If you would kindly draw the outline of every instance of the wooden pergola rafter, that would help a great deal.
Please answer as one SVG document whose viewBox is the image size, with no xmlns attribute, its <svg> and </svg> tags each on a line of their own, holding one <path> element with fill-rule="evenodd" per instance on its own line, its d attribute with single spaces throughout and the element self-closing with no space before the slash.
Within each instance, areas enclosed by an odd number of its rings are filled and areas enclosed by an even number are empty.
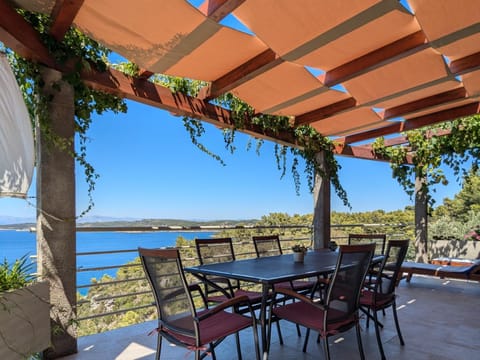
<svg viewBox="0 0 480 360">
<path fill-rule="evenodd" d="M 110 68 L 105 74 L 94 70 L 82 74 L 86 83 L 93 88 L 164 109 L 181 116 L 187 116 L 203 120 L 219 127 L 233 128 L 234 124 L 229 111 L 213 104 L 209 101 L 246 83 L 285 63 L 309 54 L 315 48 L 332 42 L 360 28 L 393 11 L 408 13 L 397 1 L 384 1 L 365 9 L 352 18 L 345 20 L 326 32 L 281 56 L 269 48 L 249 59 L 234 69 L 223 74 L 200 91 L 198 98 L 172 93 L 166 88 L 150 83 L 147 79 L 155 73 L 148 69 L 142 69 L 137 77 L 130 77 Z M 368 152 L 365 147 L 353 146 L 354 143 L 446 121 L 462 116 L 479 113 L 478 102 L 461 104 L 469 95 L 463 85 L 459 87 L 381 110 L 377 114 L 380 120 L 377 126 L 363 131 L 360 125 L 355 133 L 349 132 L 336 140 L 336 154 L 341 155 L 380 160 L 372 151 Z M 480 32 L 480 24 L 474 24 L 429 42 L 423 30 L 414 32 L 348 62 L 327 71 L 317 77 L 325 87 L 312 94 L 317 94 L 362 75 L 426 50 L 445 46 Z M 0 39 L 10 48 L 25 57 L 62 72 L 69 72 L 70 68 L 56 64 L 36 32 L 15 10 L 8 0 L 0 0 Z M 359 107 L 370 107 L 409 92 L 422 90 L 437 83 L 480 70 L 480 52 L 456 60 L 446 65 L 447 77 L 427 83 L 362 104 L 352 96 L 295 116 L 294 121 L 295 126 L 314 124 L 351 111 Z M 51 15 L 53 20 L 50 33 L 60 42 L 84 4 L 84 0 L 56 0 Z M 197 8 L 209 19 L 217 23 L 242 6 L 247 1 L 207 0 Z M 272 140 L 288 146 L 299 146 L 291 132 L 286 131 L 278 133 L 269 132 L 247 122 L 241 130 L 255 137 Z M 304 100 L 305 95 L 278 104 L 263 112 L 276 111 Z M 385 121 L 399 117 L 409 117 L 404 121 L 400 121 L 385 125 Z M 447 105 L 452 107 L 431 112 L 436 108 Z M 427 115 L 414 115 L 429 110 Z M 213 36 L 214 32 L 206 38 Z"/>
<path fill-rule="evenodd" d="M 89 71 L 84 71 L 81 75 L 86 84 L 94 89 L 114 94 L 118 96 L 166 110 L 178 116 L 186 116 L 202 120 L 221 128 L 236 128 L 229 110 L 212 104 L 205 100 L 178 93 L 172 93 L 168 88 L 152 83 L 147 78 L 154 74 L 147 70 L 142 71 L 139 76 L 133 77 L 111 68 L 104 72 L 99 72 L 92 67 Z M 40 39 L 38 32 L 4 0 L 0 0 L 0 38 L 7 46 L 20 55 L 63 73 L 73 71 L 72 67 L 56 63 L 54 59 Z M 50 31 L 57 40 L 62 39 L 84 0 L 74 0 L 57 2 L 56 16 Z M 243 128 L 238 130 L 257 138 L 273 141 L 287 146 L 300 147 L 291 131 L 275 132 L 251 123 L 246 122 Z M 360 158 L 372 159 L 384 161 L 388 160 L 377 156 L 372 152 L 368 153 L 347 145 L 342 155 L 357 154 L 361 153 Z"/>
</svg>

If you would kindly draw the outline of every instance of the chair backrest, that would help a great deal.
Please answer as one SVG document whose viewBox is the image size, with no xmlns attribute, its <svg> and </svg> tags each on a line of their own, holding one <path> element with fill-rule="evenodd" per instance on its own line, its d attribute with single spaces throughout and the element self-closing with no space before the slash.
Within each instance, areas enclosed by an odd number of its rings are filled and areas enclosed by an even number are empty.
<svg viewBox="0 0 480 360">
<path fill-rule="evenodd" d="M 197 239 L 195 241 L 198 259 L 201 265 L 233 261 L 235 260 L 235 255 L 231 238 Z M 224 278 L 220 278 L 216 276 L 207 276 L 205 277 L 223 288 L 230 293 L 231 297 L 234 295 L 234 291 L 240 287 L 240 282 L 237 280 L 231 280 Z M 207 283 L 205 283 L 204 291 L 207 297 L 218 292 L 218 288 Z"/>
<path fill-rule="evenodd" d="M 409 244 L 409 240 L 390 240 L 387 245 L 385 256 L 380 268 L 380 281 L 377 280 L 375 287 L 375 292 L 385 294 L 392 294 L 395 290 L 401 267 L 407 253 Z"/>
<path fill-rule="evenodd" d="M 234 250 L 231 238 L 216 238 L 212 239 L 195 239 L 195 243 L 197 251 L 198 258 L 201 265 L 214 263 L 218 263 L 231 261 L 235 260 Z"/>
<path fill-rule="evenodd" d="M 383 255 L 385 252 L 386 234 L 349 234 L 348 243 L 350 245 L 364 244 L 371 243 L 376 243 L 375 254 L 379 255 Z"/>
<path fill-rule="evenodd" d="M 367 244 L 363 245 L 340 245 L 339 254 L 335 271 L 331 279 L 325 302 L 327 306 L 327 311 L 325 319 L 326 323 L 333 321 L 340 321 L 344 318 L 346 319 L 351 318 L 352 315 L 358 311 L 360 294 L 375 248 L 375 244 Z"/>
<path fill-rule="evenodd" d="M 277 235 L 268 235 L 264 236 L 251 236 L 254 244 L 256 255 L 258 257 L 265 257 L 269 256 L 282 255 L 282 251 L 279 236 Z"/>
<path fill-rule="evenodd" d="M 178 249 L 149 249 L 139 248 L 138 250 L 142 265 L 149 283 L 153 291 L 158 313 L 159 323 L 159 327 L 172 329 L 185 335 L 195 337 L 197 332 L 193 319 L 196 314 L 194 304 L 186 281 Z"/>
</svg>

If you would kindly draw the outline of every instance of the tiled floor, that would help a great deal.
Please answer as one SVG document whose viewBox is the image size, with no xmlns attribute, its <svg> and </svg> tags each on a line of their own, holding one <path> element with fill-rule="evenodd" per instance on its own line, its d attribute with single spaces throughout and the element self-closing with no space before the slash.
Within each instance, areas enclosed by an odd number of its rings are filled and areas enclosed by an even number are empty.
<svg viewBox="0 0 480 360">
<path fill-rule="evenodd" d="M 438 279 L 419 276 L 414 276 L 410 285 L 403 281 L 397 291 L 398 297 L 397 301 L 400 324 L 406 345 L 400 346 L 396 333 L 391 310 L 387 310 L 386 316 L 383 320 L 385 327 L 381 334 L 387 358 L 391 360 L 448 360 L 453 359 L 464 360 L 480 358 L 480 283 Z M 104 333 L 80 338 L 78 342 L 79 353 L 62 359 L 68 360 L 154 359 L 156 339 L 154 335 L 147 336 L 148 332 L 155 327 L 155 322 L 149 322 Z M 321 344 L 317 344 L 314 335 L 310 337 L 307 353 L 301 352 L 304 336 L 299 338 L 293 325 L 282 321 L 282 331 L 285 343 L 282 347 L 278 342 L 275 329 L 269 358 L 274 360 L 293 359 L 299 360 L 308 359 L 323 359 L 323 349 Z M 359 359 L 354 329 L 352 331 L 329 338 L 332 359 Z M 367 359 L 380 359 L 373 325 L 366 329 L 362 320 L 362 338 Z M 195 355 L 182 348 L 173 347 L 164 342 L 161 358 L 166 360 L 181 359 L 193 359 Z M 233 335 L 216 349 L 217 359 L 237 359 Z M 244 332 L 241 336 L 243 359 L 254 359 L 253 340 L 251 332 Z"/>
</svg>

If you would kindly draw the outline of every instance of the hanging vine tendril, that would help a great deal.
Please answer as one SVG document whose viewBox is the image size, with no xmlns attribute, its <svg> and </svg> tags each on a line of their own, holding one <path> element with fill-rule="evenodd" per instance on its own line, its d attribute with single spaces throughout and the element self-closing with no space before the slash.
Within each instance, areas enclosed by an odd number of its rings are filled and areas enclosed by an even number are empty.
<svg viewBox="0 0 480 360">
<path fill-rule="evenodd" d="M 350 207 L 347 195 L 340 182 L 338 175 L 340 167 L 334 156 L 334 147 L 331 140 L 323 136 L 310 126 L 302 126 L 295 128 L 291 125 L 291 118 L 284 116 L 277 116 L 262 114 L 256 114 L 253 108 L 232 94 L 227 93 L 214 100 L 215 104 L 230 110 L 233 121 L 233 127 L 223 129 L 225 146 L 232 154 L 236 149 L 234 143 L 236 131 L 250 125 L 256 126 L 260 132 L 265 132 L 276 134 L 283 132 L 290 132 L 297 141 L 299 148 L 290 148 L 284 145 L 274 144 L 274 154 L 278 168 L 281 173 L 281 178 L 285 176 L 287 169 L 287 161 L 289 152 L 293 157 L 290 169 L 294 181 L 296 193 L 299 194 L 300 190 L 299 158 L 303 158 L 306 164 L 305 169 L 309 189 L 313 192 L 315 173 L 331 181 L 337 195 L 342 201 L 344 205 Z M 207 83 L 188 79 L 165 76 L 155 76 L 153 81 L 168 87 L 174 92 L 178 91 L 186 95 L 196 96 L 202 86 Z M 185 127 L 190 134 L 192 142 L 202 151 L 213 157 L 223 165 L 226 165 L 219 156 L 209 151 L 198 139 L 204 132 L 203 127 L 199 128 L 198 120 L 184 117 L 184 122 L 189 124 Z M 316 162 L 316 153 L 325 151 L 325 170 Z M 256 151 L 258 155 L 264 141 L 263 139 L 257 139 Z M 247 150 L 251 148 L 250 140 L 247 144 Z"/>
<path fill-rule="evenodd" d="M 75 120 L 75 131 L 79 140 L 79 148 L 71 154 L 70 149 L 75 139 L 66 139 L 59 136 L 52 131 L 49 118 L 48 105 L 52 100 L 53 94 L 46 98 L 42 91 L 45 84 L 38 64 L 25 59 L 11 51 L 7 50 L 8 58 L 24 97 L 30 115 L 33 123 L 37 119 L 38 127 L 46 141 L 47 146 L 53 146 L 62 151 L 68 151 L 71 155 L 84 170 L 85 178 L 88 188 L 88 197 L 89 201 L 86 209 L 82 211 L 78 217 L 82 217 L 94 207 L 93 194 L 96 181 L 99 176 L 87 159 L 87 148 L 88 138 L 87 133 L 92 121 L 91 115 L 95 113 L 100 114 L 111 109 L 115 113 L 127 111 L 125 101 L 113 95 L 91 89 L 84 84 L 80 77 L 81 70 L 93 67 L 100 71 L 106 70 L 109 50 L 76 30 L 72 28 L 68 30 L 62 42 L 55 40 L 49 33 L 51 22 L 47 16 L 35 13 L 20 11 L 21 15 L 39 32 L 41 39 L 58 64 L 74 63 L 74 71 L 62 75 L 62 79 L 71 85 L 74 91 Z M 54 84 L 53 88 L 60 92 L 60 87 Z"/>
<path fill-rule="evenodd" d="M 83 168 L 88 186 L 89 206 L 80 216 L 89 211 L 94 205 L 92 194 L 98 175 L 87 160 L 86 154 L 88 138 L 87 132 L 91 123 L 91 116 L 93 112 L 100 114 L 108 110 L 116 112 L 126 112 L 126 104 L 117 97 L 90 89 L 80 79 L 80 70 L 92 66 L 101 71 L 107 68 L 109 50 L 73 28 L 68 31 L 61 43 L 49 35 L 50 21 L 46 16 L 22 11 L 23 16 L 40 34 L 43 41 L 58 62 L 62 64 L 74 60 L 76 71 L 63 76 L 63 79 L 73 86 L 75 91 L 75 129 L 80 141 L 80 148 L 72 155 Z M 346 193 L 339 181 L 338 174 L 340 167 L 333 154 L 333 143 L 327 138 L 322 136 L 309 126 L 293 127 L 289 117 L 255 114 L 254 109 L 230 93 L 226 93 L 213 102 L 230 110 L 233 118 L 232 128 L 223 129 L 225 148 L 232 153 L 237 149 L 234 145 L 236 130 L 244 128 L 248 125 L 257 127 L 261 131 L 277 134 L 281 132 L 290 132 L 297 140 L 299 148 L 292 148 L 276 144 L 275 149 L 275 157 L 282 177 L 287 173 L 287 157 L 289 153 L 294 157 L 290 168 L 298 195 L 300 189 L 299 158 L 303 158 L 306 164 L 305 169 L 309 190 L 313 191 L 315 173 L 331 181 L 336 193 L 346 206 L 350 206 Z M 43 85 L 38 66 L 10 52 L 10 60 L 26 99 L 32 119 L 36 116 L 40 122 L 41 131 L 51 144 L 61 149 L 67 149 L 74 139 L 61 139 L 52 132 L 48 125 L 47 103 L 51 100 L 43 98 L 40 90 Z M 206 83 L 183 78 L 160 75 L 154 75 L 149 80 L 170 88 L 172 92 L 178 92 L 195 97 Z M 199 141 L 205 130 L 201 120 L 183 116 L 184 126 L 195 146 L 224 165 L 224 161 Z M 132 76 L 139 74 L 139 68 L 133 63 L 120 63 L 114 67 Z M 316 161 L 316 154 L 321 151 L 325 152 L 326 158 L 325 168 L 319 166 Z M 259 153 L 264 140 L 258 139 L 255 151 Z M 249 141 L 248 148 L 252 147 Z"/>
<path fill-rule="evenodd" d="M 440 167 L 443 163 L 452 169 L 458 183 L 472 171 L 477 171 L 479 167 L 480 155 L 480 115 L 468 116 L 443 124 L 410 131 L 404 133 L 410 144 L 409 148 L 402 146 L 386 147 L 383 138 L 378 138 L 374 143 L 373 148 L 376 153 L 389 158 L 393 172 L 393 176 L 411 198 L 414 194 L 415 188 L 415 177 L 421 177 L 427 180 L 422 183 L 423 190 L 433 189 L 433 185 L 439 184 L 448 185 L 448 179 Z M 427 195 L 430 206 L 434 206 L 434 200 L 431 195 Z M 469 169 L 463 166 L 468 161 L 472 161 L 472 165 Z M 407 164 L 407 156 L 411 156 L 411 164 Z"/>
</svg>

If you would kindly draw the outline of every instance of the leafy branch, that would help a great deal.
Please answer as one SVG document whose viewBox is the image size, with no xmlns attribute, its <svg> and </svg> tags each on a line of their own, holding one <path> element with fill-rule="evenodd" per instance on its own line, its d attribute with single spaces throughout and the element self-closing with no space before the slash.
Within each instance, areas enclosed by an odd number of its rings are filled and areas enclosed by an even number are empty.
<svg viewBox="0 0 480 360">
<path fill-rule="evenodd" d="M 379 138 L 373 143 L 373 148 L 376 153 L 389 158 L 393 172 L 393 176 L 409 196 L 413 196 L 415 187 L 415 177 L 421 177 L 427 180 L 422 185 L 424 190 L 431 189 L 433 185 L 439 184 L 448 185 L 448 180 L 440 167 L 443 163 L 452 169 L 458 183 L 468 175 L 471 168 L 474 172 L 479 169 L 480 153 L 480 115 L 476 115 L 468 117 L 460 118 L 448 123 L 410 131 L 404 133 L 410 143 L 409 147 L 400 146 L 386 147 L 383 138 Z M 470 170 L 463 166 L 468 161 L 473 161 Z M 429 194 L 428 199 L 429 203 L 432 207 L 435 201 Z M 407 164 L 407 157 L 411 157 L 411 164 Z"/>
<path fill-rule="evenodd" d="M 24 11 L 19 12 L 39 33 L 41 39 L 59 64 L 73 64 L 74 71 L 62 75 L 62 79 L 71 85 L 74 91 L 75 121 L 75 131 L 78 136 L 79 142 L 78 150 L 70 151 L 74 139 L 64 139 L 53 132 L 49 117 L 48 106 L 55 94 L 47 96 L 42 91 L 45 85 L 41 72 L 40 66 L 8 50 L 8 58 L 24 96 L 25 101 L 33 123 L 37 120 L 38 127 L 47 141 L 48 146 L 52 146 L 62 151 L 67 151 L 84 169 L 85 179 L 88 186 L 88 196 L 89 202 L 87 208 L 80 213 L 80 218 L 94 207 L 93 193 L 98 175 L 87 159 L 88 131 L 92 121 L 92 114 L 101 114 L 106 111 L 110 110 L 116 113 L 127 111 L 125 101 L 113 95 L 91 89 L 85 85 L 80 76 L 81 70 L 93 67 L 101 71 L 107 68 L 107 57 L 110 51 L 76 29 L 70 28 L 67 32 L 62 42 L 58 42 L 49 32 L 51 21 L 48 16 Z M 57 83 L 53 88 L 60 92 L 60 87 Z"/>
<path fill-rule="evenodd" d="M 234 144 L 236 129 L 243 129 L 250 125 L 257 127 L 260 132 L 266 132 L 277 134 L 288 131 L 297 141 L 299 148 L 288 147 L 284 145 L 274 144 L 274 154 L 281 177 L 285 176 L 287 169 L 287 161 L 288 153 L 293 154 L 292 164 L 290 168 L 294 181 L 297 195 L 300 189 L 299 158 L 303 158 L 306 163 L 305 171 L 310 191 L 313 191 L 315 173 L 331 181 L 336 193 L 346 206 L 350 206 L 346 193 L 339 180 L 338 173 L 340 166 L 334 156 L 334 147 L 331 140 L 323 136 L 310 126 L 302 126 L 294 128 L 289 117 L 255 113 L 253 108 L 231 93 L 226 93 L 214 100 L 215 104 L 230 110 L 233 121 L 233 127 L 223 129 L 225 146 L 232 154 L 236 149 Z M 195 97 L 198 93 L 201 87 L 207 84 L 204 82 L 161 75 L 155 75 L 153 81 L 168 87 L 174 92 L 178 92 Z M 187 117 L 183 117 L 184 123 L 194 145 L 224 165 L 223 160 L 217 155 L 212 153 L 198 140 L 205 131 L 199 120 Z M 316 161 L 316 154 L 321 151 L 325 152 L 326 160 L 325 168 L 321 167 Z M 265 142 L 261 139 L 257 139 L 256 153 L 259 154 L 261 146 Z M 250 140 L 247 145 L 247 151 L 251 148 Z"/>
</svg>

